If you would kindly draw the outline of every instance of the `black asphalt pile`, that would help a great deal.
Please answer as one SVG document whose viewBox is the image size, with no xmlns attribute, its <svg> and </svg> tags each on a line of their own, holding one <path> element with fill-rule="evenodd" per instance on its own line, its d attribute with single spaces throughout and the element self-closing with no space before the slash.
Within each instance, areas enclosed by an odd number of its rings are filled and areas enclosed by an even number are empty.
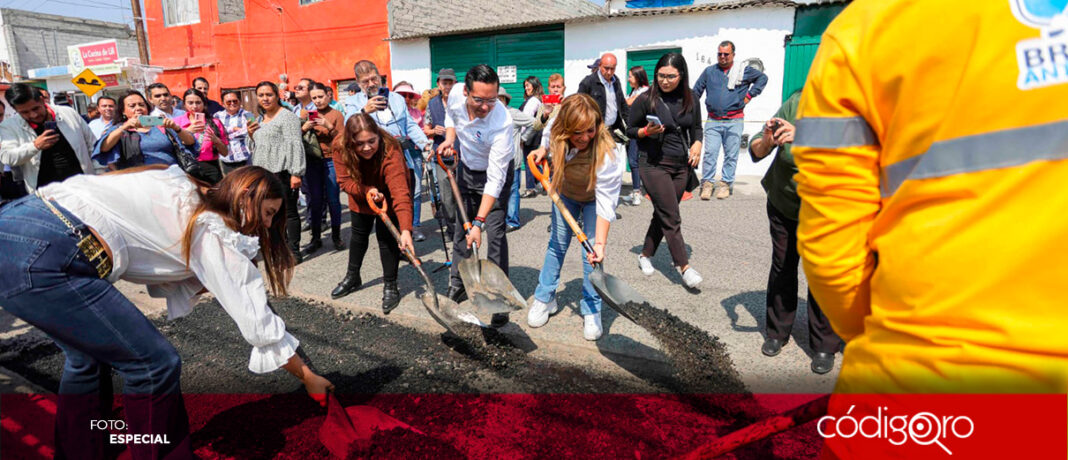
<svg viewBox="0 0 1068 460">
<path fill-rule="evenodd" d="M 668 312 L 646 302 L 640 303 L 629 302 L 619 307 L 640 326 L 652 334 L 661 344 L 664 352 L 670 357 L 673 368 L 674 382 L 669 384 L 675 392 L 711 393 L 745 393 L 746 389 L 723 344 L 715 337 Z"/>
</svg>

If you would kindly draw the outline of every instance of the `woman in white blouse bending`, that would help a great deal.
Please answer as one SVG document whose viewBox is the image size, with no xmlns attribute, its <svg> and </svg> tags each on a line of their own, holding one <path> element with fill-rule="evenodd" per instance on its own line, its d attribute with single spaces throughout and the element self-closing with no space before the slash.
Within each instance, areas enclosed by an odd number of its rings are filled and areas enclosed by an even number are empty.
<svg viewBox="0 0 1068 460">
<path fill-rule="evenodd" d="M 189 314 L 200 293 L 211 292 L 236 323 L 243 337 L 253 346 L 248 369 L 259 374 L 283 368 L 301 380 L 310 394 L 323 402 L 331 382 L 313 373 L 296 354 L 299 342 L 285 330 L 285 323 L 268 307 L 265 283 L 277 295 L 284 295 L 295 263 L 284 242 L 284 184 L 262 167 L 239 168 L 213 187 L 190 178 L 177 166 L 147 166 L 101 176 L 79 176 L 41 188 L 38 195 L 26 196 L 0 209 L 0 306 L 50 335 L 66 355 L 57 414 L 57 453 L 68 458 L 103 458 L 107 430 L 88 431 L 90 420 L 110 419 L 110 390 L 100 388 L 101 377 L 109 382 L 112 367 L 123 377 L 128 434 L 167 435 L 170 444 L 131 444 L 133 458 L 192 458 L 187 416 L 180 390 L 180 359 L 178 353 L 145 316 L 111 284 L 119 279 L 147 285 L 150 296 L 166 298 L 169 319 Z M 257 256 L 265 263 L 267 284 L 256 265 Z"/>
<path fill-rule="evenodd" d="M 588 340 L 598 340 L 602 334 L 600 311 L 602 300 L 591 284 L 588 278 L 593 269 L 591 263 L 603 262 L 610 224 L 616 218 L 615 207 L 619 195 L 626 158 L 613 156 L 614 141 L 604 124 L 598 104 L 587 94 L 574 94 L 563 101 L 558 115 L 546 127 L 541 148 L 531 153 L 539 163 L 548 153 L 552 153 L 551 187 L 559 194 L 564 205 L 582 226 L 584 233 L 594 230 L 591 240 L 595 252 L 583 258 L 583 300 L 579 307 L 584 320 L 584 337 Z M 572 230 L 554 206 L 552 216 L 551 235 L 532 304 L 528 314 L 528 326 L 542 327 L 559 309 L 556 298 L 562 262 L 573 236 Z"/>
</svg>

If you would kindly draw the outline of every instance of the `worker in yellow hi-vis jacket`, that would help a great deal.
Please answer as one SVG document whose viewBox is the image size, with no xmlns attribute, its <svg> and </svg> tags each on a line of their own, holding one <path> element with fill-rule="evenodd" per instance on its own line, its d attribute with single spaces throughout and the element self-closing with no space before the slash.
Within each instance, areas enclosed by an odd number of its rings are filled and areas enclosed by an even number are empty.
<svg viewBox="0 0 1068 460">
<path fill-rule="evenodd" d="M 801 208 L 798 232 L 799 248 L 811 290 L 837 333 L 847 341 L 837 392 L 1068 392 L 1068 52 L 1068 22 L 1062 1 L 1011 0 L 857 1 L 845 9 L 826 31 L 803 92 L 794 148 Z"/>
</svg>

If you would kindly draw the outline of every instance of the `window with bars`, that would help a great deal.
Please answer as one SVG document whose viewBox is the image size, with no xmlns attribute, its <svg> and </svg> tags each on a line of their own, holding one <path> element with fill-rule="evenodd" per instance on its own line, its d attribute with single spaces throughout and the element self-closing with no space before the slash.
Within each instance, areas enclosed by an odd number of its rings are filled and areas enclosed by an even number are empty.
<svg viewBox="0 0 1068 460">
<path fill-rule="evenodd" d="M 164 26 L 167 27 L 185 25 L 199 23 L 200 21 L 198 0 L 161 0 L 163 9 L 164 19 Z"/>
</svg>

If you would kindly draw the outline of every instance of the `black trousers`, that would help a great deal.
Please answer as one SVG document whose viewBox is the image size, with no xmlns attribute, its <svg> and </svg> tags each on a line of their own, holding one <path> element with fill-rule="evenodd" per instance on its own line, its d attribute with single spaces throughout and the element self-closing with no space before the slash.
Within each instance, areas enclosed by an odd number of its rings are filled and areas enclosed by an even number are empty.
<svg viewBox="0 0 1068 460">
<path fill-rule="evenodd" d="M 499 266 L 507 276 L 509 268 L 509 251 L 506 233 L 506 212 L 510 198 L 510 192 L 515 174 L 511 168 L 506 168 L 504 184 L 498 198 L 488 214 L 483 228 L 484 242 L 487 248 L 487 259 Z M 463 202 L 458 204 L 465 207 L 468 218 L 474 221 L 481 203 L 486 179 L 486 172 L 469 170 L 462 162 L 457 169 L 457 182 Z M 457 287 L 462 286 L 456 261 L 471 257 L 473 252 L 466 246 L 466 234 L 463 230 L 462 217 L 457 210 L 455 218 L 453 245 L 453 264 L 450 271 L 450 286 Z"/>
<path fill-rule="evenodd" d="M 0 203 L 17 199 L 27 195 L 27 192 L 23 181 L 15 181 L 12 172 L 8 171 L 6 172 L 2 172 L 2 176 L 0 176 Z"/>
<path fill-rule="evenodd" d="M 369 238 L 372 231 L 376 234 L 383 271 L 383 281 L 388 282 L 396 282 L 398 275 L 399 262 L 401 255 L 397 240 L 393 236 L 391 232 L 380 222 L 378 216 L 362 214 L 351 210 L 351 228 L 348 267 L 348 275 L 359 275 L 364 258 L 369 246 Z M 400 229 L 396 218 L 391 216 L 391 222 Z"/>
<path fill-rule="evenodd" d="M 766 327 L 767 337 L 787 341 L 792 329 L 798 304 L 798 267 L 800 259 L 797 247 L 797 233 L 798 221 L 788 218 L 772 206 L 769 201 L 767 207 L 773 246 L 772 261 L 767 290 Z M 838 351 L 842 342 L 832 328 L 809 290 L 807 297 L 808 313 L 809 345 L 814 352 L 834 353 Z"/>
<path fill-rule="evenodd" d="M 650 197 L 654 211 L 645 238 L 642 254 L 650 258 L 655 254 L 662 239 L 666 238 L 674 265 L 681 268 L 688 265 L 688 256 L 681 230 L 681 218 L 679 204 L 685 191 L 690 167 L 684 158 L 663 157 L 657 164 L 649 164 L 644 155 L 640 159 L 640 172 L 642 185 Z"/>
<path fill-rule="evenodd" d="M 300 253 L 301 225 L 298 207 L 298 201 L 299 189 L 290 189 L 291 174 L 287 171 L 282 171 L 274 174 L 282 183 L 283 187 L 286 191 L 284 198 L 286 225 L 286 234 L 287 242 L 295 257 Z"/>
<path fill-rule="evenodd" d="M 218 160 L 212 160 L 210 161 L 198 161 L 202 172 L 212 183 L 218 183 L 223 178 L 223 173 Z"/>
<path fill-rule="evenodd" d="M 237 162 L 230 162 L 222 161 L 221 163 L 222 171 L 223 175 L 229 174 L 231 172 L 239 168 L 247 165 L 247 161 Z"/>
</svg>

